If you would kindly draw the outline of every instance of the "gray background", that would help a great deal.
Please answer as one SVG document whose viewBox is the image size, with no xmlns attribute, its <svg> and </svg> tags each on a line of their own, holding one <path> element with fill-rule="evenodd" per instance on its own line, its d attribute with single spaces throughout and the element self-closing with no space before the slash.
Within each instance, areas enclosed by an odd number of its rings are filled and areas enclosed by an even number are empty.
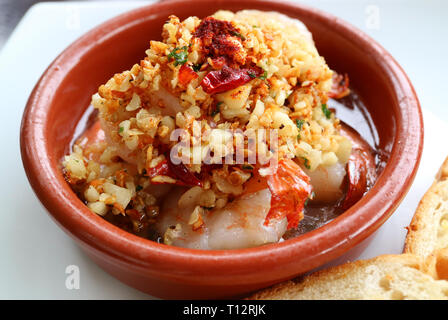
<svg viewBox="0 0 448 320">
<path fill-rule="evenodd" d="M 22 17 L 29 8 L 33 5 L 39 2 L 43 2 L 44 1 L 28 0 L 0 0 L 0 48 L 2 47 L 17 24 Z M 56 0 L 52 2 L 67 2 L 67 0 Z M 90 0 L 83 0 L 86 1 L 92 1 Z M 115 0 L 109 0 L 111 2 Z"/>
</svg>

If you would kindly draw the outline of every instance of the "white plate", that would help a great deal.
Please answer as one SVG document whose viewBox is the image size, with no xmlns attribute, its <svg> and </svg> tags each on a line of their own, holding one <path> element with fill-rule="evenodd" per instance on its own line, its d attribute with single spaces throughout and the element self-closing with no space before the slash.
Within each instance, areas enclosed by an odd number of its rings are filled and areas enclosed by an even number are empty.
<svg viewBox="0 0 448 320">
<path fill-rule="evenodd" d="M 19 148 L 19 130 L 22 113 L 28 97 L 34 85 L 49 63 L 67 46 L 78 37 L 96 25 L 111 17 L 146 3 L 144 2 L 103 2 L 43 3 L 33 6 L 24 17 L 0 53 L 0 90 L 2 114 L 0 148 L 2 152 L 0 186 L 2 216 L 0 227 L 0 299 L 138 299 L 151 297 L 122 284 L 95 265 L 49 217 L 31 190 L 22 167 Z M 384 45 L 404 67 L 415 86 L 424 109 L 425 127 L 425 144 L 422 162 L 414 184 L 402 204 L 389 220 L 380 228 L 364 251 L 352 252 L 337 261 L 356 258 L 367 258 L 386 253 L 400 253 L 408 225 L 419 200 L 431 183 L 448 150 L 442 139 L 447 137 L 448 127 L 444 120 L 448 119 L 448 110 L 444 105 L 447 83 L 441 71 L 447 69 L 447 41 L 436 41 L 444 38 L 448 24 L 444 18 L 448 8 L 448 2 L 438 1 L 408 1 L 405 8 L 401 1 L 310 1 L 305 2 L 337 15 L 364 30 Z M 72 264 L 80 268 L 80 289 L 66 289 L 66 268 Z"/>
</svg>

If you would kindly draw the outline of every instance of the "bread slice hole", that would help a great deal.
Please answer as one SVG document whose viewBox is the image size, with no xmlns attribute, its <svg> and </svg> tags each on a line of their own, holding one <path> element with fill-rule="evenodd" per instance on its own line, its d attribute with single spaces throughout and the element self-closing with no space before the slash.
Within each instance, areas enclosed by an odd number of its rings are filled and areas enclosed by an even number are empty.
<svg viewBox="0 0 448 320">
<path fill-rule="evenodd" d="M 404 300 L 405 297 L 404 296 L 402 292 L 398 290 L 394 290 L 391 294 L 391 299 L 394 300 Z"/>
<path fill-rule="evenodd" d="M 388 276 L 387 275 L 383 277 L 379 280 L 379 286 L 385 290 L 387 291 L 391 289 L 390 284 L 390 280 Z"/>
<path fill-rule="evenodd" d="M 448 227 L 448 215 L 445 215 L 441 217 L 440 222 L 440 226 L 443 227 Z"/>
</svg>

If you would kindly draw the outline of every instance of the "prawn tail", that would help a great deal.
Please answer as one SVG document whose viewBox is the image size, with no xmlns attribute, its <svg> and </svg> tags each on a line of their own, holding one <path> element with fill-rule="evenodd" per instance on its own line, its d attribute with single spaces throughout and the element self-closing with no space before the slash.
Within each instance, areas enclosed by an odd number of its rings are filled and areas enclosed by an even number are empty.
<svg viewBox="0 0 448 320">
<path fill-rule="evenodd" d="M 268 186 L 271 193 L 271 207 L 265 219 L 264 225 L 268 225 L 271 219 L 282 219 L 286 216 L 288 223 L 287 229 L 296 228 L 301 220 L 303 219 L 303 210 L 306 202 L 312 192 L 312 187 L 310 183 L 310 179 L 300 167 L 300 166 L 290 159 L 280 160 L 276 173 L 268 176 L 267 181 Z"/>
<path fill-rule="evenodd" d="M 350 94 L 349 83 L 349 78 L 347 74 L 342 75 L 335 72 L 333 72 L 332 81 L 332 87 L 330 91 L 328 92 L 328 96 L 329 98 L 340 99 Z"/>
<path fill-rule="evenodd" d="M 340 205 L 343 210 L 347 210 L 359 200 L 360 200 L 373 184 L 376 175 L 375 170 L 375 164 L 368 161 L 366 154 L 359 149 L 354 149 L 351 155 L 347 164 L 347 189 L 346 194 L 343 200 Z"/>
</svg>

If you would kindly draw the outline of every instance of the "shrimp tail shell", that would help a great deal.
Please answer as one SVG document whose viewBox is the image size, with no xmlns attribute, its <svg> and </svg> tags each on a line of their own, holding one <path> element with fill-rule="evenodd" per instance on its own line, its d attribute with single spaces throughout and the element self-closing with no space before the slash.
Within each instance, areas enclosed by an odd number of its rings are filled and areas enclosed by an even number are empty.
<svg viewBox="0 0 448 320">
<path fill-rule="evenodd" d="M 268 226 L 270 219 L 282 219 L 286 216 L 288 223 L 287 229 L 296 228 L 304 216 L 303 211 L 306 201 L 310 196 L 312 192 L 312 187 L 310 183 L 310 179 L 299 166 L 292 159 L 280 160 L 276 173 L 267 177 L 267 182 L 271 195 L 271 207 L 268 213 L 264 224 Z"/>
<path fill-rule="evenodd" d="M 368 190 L 373 184 L 374 179 L 373 176 L 376 175 L 375 170 L 375 165 L 367 156 L 361 149 L 354 149 L 351 155 L 347 164 L 347 189 L 346 194 L 344 198 L 341 203 L 341 209 L 346 210 L 356 203 Z"/>
</svg>

